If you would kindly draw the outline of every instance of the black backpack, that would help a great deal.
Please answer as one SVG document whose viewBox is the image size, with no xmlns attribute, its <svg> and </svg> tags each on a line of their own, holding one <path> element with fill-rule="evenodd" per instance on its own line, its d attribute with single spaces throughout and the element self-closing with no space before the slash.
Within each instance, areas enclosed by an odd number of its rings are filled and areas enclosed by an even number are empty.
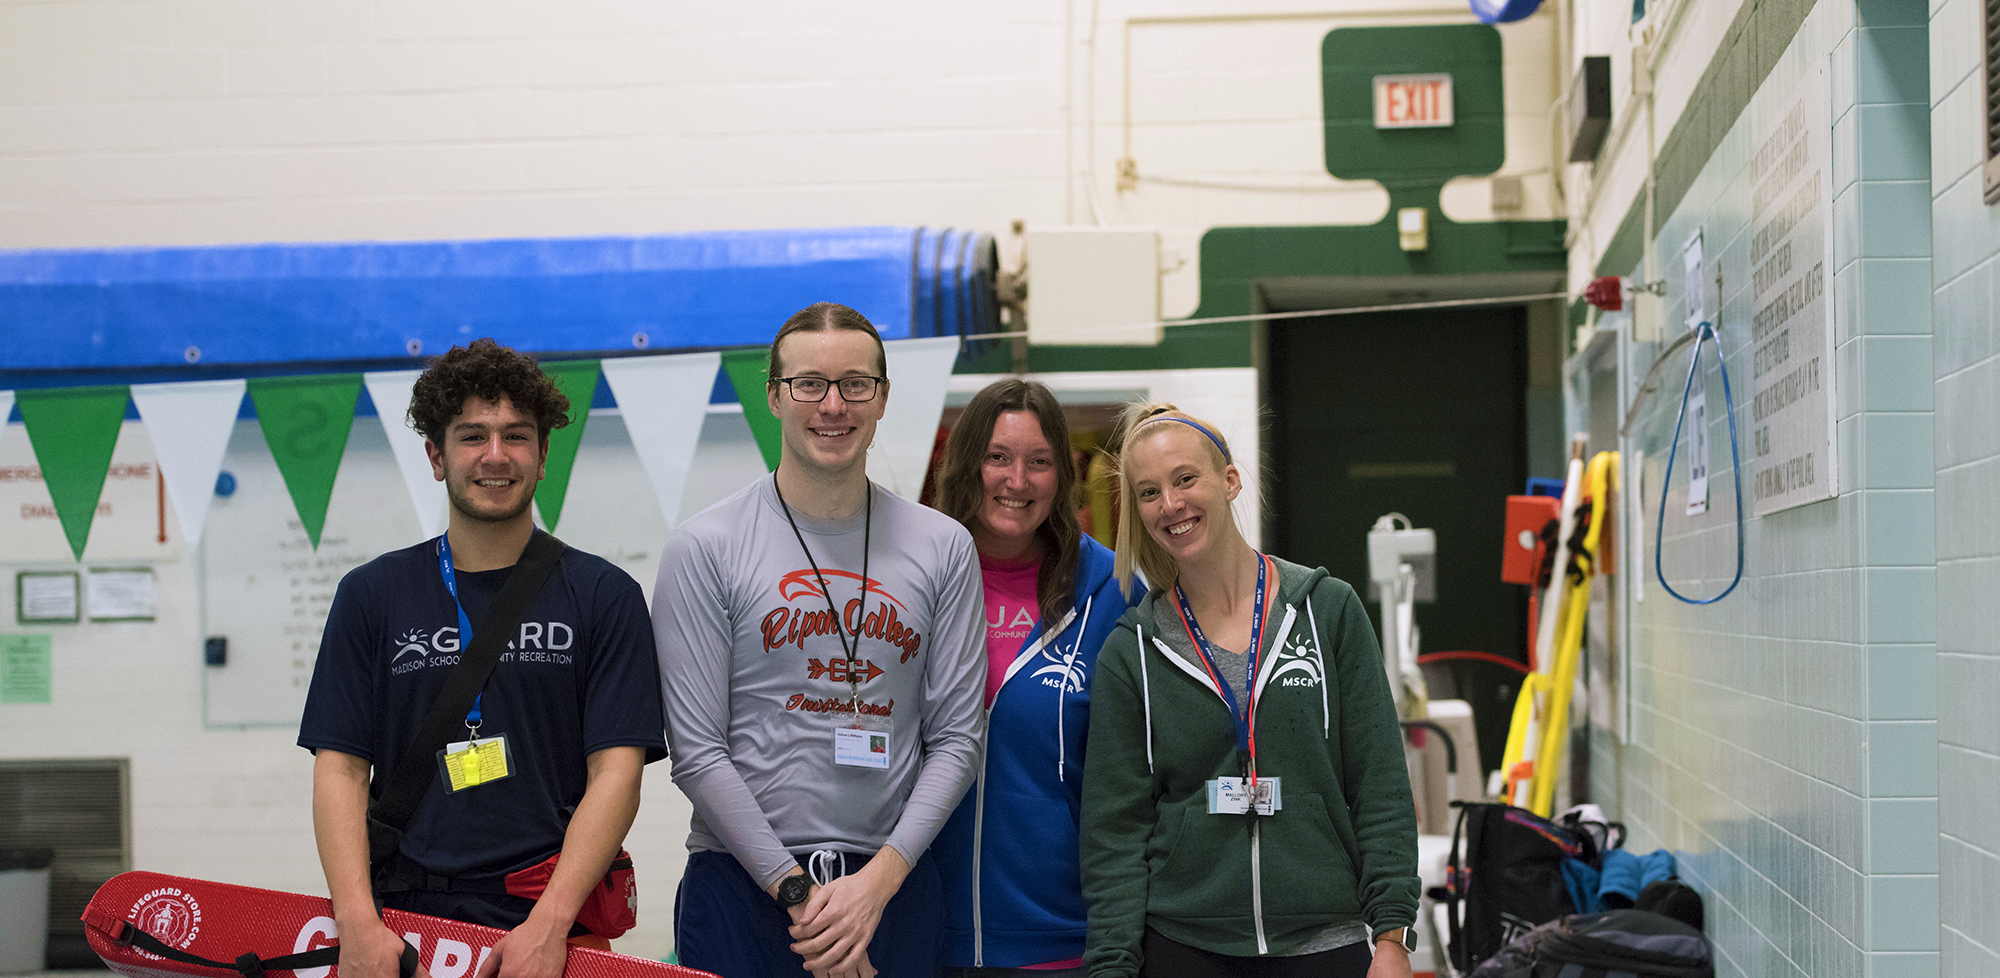
<svg viewBox="0 0 2000 978">
<path fill-rule="evenodd" d="M 1592 861 L 1597 854 L 1589 837 L 1543 818 L 1527 810 L 1503 804 L 1454 802 L 1461 810 L 1454 832 L 1446 888 L 1431 895 L 1448 904 L 1449 953 L 1454 971 L 1463 974 L 1536 926 L 1575 912 L 1560 867 L 1568 857 Z"/>
<path fill-rule="evenodd" d="M 1624 909 L 1563 917 L 1534 929 L 1482 963 L 1468 978 L 1714 978 L 1712 947 L 1700 931 L 1680 921 L 1648 910 Z"/>
</svg>

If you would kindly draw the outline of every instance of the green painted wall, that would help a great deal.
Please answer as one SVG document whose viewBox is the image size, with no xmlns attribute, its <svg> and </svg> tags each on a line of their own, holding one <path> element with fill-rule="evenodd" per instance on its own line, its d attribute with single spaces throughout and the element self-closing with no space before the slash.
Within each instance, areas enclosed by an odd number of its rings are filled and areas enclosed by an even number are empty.
<svg viewBox="0 0 2000 978">
<path fill-rule="evenodd" d="M 1279 277 L 1422 276 L 1486 273 L 1564 270 L 1563 221 L 1452 222 L 1437 205 L 1442 185 L 1453 176 L 1491 173 L 1503 163 L 1505 151 L 1500 37 L 1492 27 L 1474 24 L 1352 28 L 1330 30 L 1322 45 L 1327 166 L 1337 178 L 1380 180 L 1392 196 L 1390 212 L 1375 225 L 1247 227 L 1215 227 L 1204 233 L 1200 246 L 1201 301 L 1190 319 L 1267 312 L 1259 303 L 1258 282 Z M 1121 370 L 1252 366 L 1255 358 L 1253 326 L 1245 323 L 1168 328 L 1164 341 L 1153 347 L 1032 347 L 1027 354 L 1029 371 Z M 1454 127 L 1377 132 L 1373 127 L 1373 80 L 1375 74 L 1453 73 Z M 1415 205 L 1430 210 L 1428 251 L 1406 253 L 1399 248 L 1395 210 Z M 973 343 L 957 366 L 960 373 L 1008 372 L 1014 368 L 1010 349 L 1004 342 Z"/>
<path fill-rule="evenodd" d="M 1336 28 L 1322 42 L 1323 113 L 1325 121 L 1325 155 L 1328 172 L 1341 179 L 1381 181 L 1393 191 L 1404 186 L 1439 186 L 1454 176 L 1488 174 L 1500 168 L 1506 155 L 1501 40 L 1497 29 L 1483 24 L 1454 25 Z M 1454 124 L 1450 127 L 1377 130 L 1374 119 L 1374 76 L 1434 73 L 1452 75 Z"/>
</svg>

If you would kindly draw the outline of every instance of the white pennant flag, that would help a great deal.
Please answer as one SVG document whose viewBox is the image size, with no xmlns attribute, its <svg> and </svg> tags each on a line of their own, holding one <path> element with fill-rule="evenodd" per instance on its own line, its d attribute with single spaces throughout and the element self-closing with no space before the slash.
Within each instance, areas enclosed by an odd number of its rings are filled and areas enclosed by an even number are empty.
<svg viewBox="0 0 2000 978">
<path fill-rule="evenodd" d="M 247 386 L 244 379 L 134 385 L 129 390 L 153 445 L 156 459 L 187 547 L 191 549 L 200 544 L 226 448 L 235 426 Z"/>
<path fill-rule="evenodd" d="M 892 341 L 885 344 L 891 395 L 871 446 L 868 463 L 870 478 L 913 502 L 919 498 L 928 469 L 952 371 L 957 358 L 960 342 L 957 336 Z"/>
<path fill-rule="evenodd" d="M 660 510 L 669 528 L 676 525 L 702 426 L 721 361 L 720 353 L 703 353 L 602 359 L 599 367 L 612 392 L 635 451 L 654 488 Z"/>
<path fill-rule="evenodd" d="M 4 438 L 8 420 L 14 400 L 14 392 L 10 390 L 0 390 L 0 438 Z"/>
<path fill-rule="evenodd" d="M 438 536 L 445 531 L 448 497 L 445 485 L 435 479 L 425 447 L 425 439 L 406 423 L 412 388 L 421 370 L 364 373 L 364 382 L 374 405 L 426 538 Z"/>
</svg>

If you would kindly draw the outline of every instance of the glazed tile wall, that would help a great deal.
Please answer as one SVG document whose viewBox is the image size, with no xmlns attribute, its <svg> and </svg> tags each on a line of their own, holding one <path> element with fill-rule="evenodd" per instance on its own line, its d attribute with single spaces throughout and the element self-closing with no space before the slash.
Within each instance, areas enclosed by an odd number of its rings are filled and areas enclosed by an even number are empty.
<svg viewBox="0 0 2000 978">
<path fill-rule="evenodd" d="M 2000 357 L 1996 357 L 1996 255 L 2000 255 L 2000 217 L 1983 202 L 1981 8 L 1971 0 L 1933 2 L 1930 18 L 1930 114 L 1933 150 L 1931 173 L 1935 253 L 1933 318 L 1936 340 L 1932 363 L 1934 373 L 1937 554 L 1937 648 L 1936 670 L 1939 802 L 1936 852 L 1910 853 L 1935 860 L 1940 869 L 1942 973 L 1953 976 L 2000 975 L 2000 820 L 2000 708 L 2000 606 L 1992 599 L 2000 585 Z"/>
<path fill-rule="evenodd" d="M 1833 118 L 1832 289 L 1836 339 L 1837 497 L 1745 521 L 1747 566 L 1741 588 L 1716 605 L 1673 602 L 1650 577 L 1658 488 L 1688 360 L 1676 353 L 1663 392 L 1650 398 L 1627 446 L 1645 451 L 1645 599 L 1633 608 L 1630 739 L 1615 746 L 1608 731 L 1593 730 L 1593 783 L 1619 805 L 1637 851 L 1669 847 L 1708 902 L 1708 932 L 1719 950 L 1719 974 L 1737 976 L 1936 975 L 1939 967 L 1938 804 L 1938 515 L 1934 515 L 1933 356 L 1930 309 L 1932 185 L 1929 43 L 1924 5 L 1823 0 L 1811 11 L 1751 107 L 1737 120 L 1656 238 L 1668 290 L 1664 322 L 1679 323 L 1686 312 L 1679 251 L 1698 228 L 1710 268 L 1746 269 L 1751 236 L 1750 118 L 1766 94 L 1782 104 L 1808 72 L 1826 65 Z M 1713 473 L 1707 517 L 1667 519 L 1664 565 L 1676 588 L 1691 596 L 1714 595 L 1730 582 L 1737 547 L 1721 384 L 1708 360 Z M 1721 346 L 1734 383 L 1742 452 L 1750 455 L 1751 283 L 1724 279 L 1720 300 Z M 1659 344 L 1628 344 L 1625 369 L 1635 385 L 1659 351 Z M 1668 505 L 1684 501 L 1685 460 L 1678 462 Z"/>
</svg>

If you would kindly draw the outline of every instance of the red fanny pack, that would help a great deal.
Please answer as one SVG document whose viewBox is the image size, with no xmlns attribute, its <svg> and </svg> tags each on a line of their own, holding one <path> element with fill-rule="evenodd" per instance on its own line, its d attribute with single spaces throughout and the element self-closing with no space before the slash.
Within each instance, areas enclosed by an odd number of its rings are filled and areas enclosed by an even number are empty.
<svg viewBox="0 0 2000 978">
<path fill-rule="evenodd" d="M 621 847 L 606 873 L 591 890 L 577 913 L 576 922 L 596 935 L 608 939 L 620 936 L 636 925 L 637 889 L 632 857 Z M 561 855 L 557 853 L 541 863 L 507 875 L 504 881 L 507 894 L 534 900 L 544 893 Z"/>
</svg>

